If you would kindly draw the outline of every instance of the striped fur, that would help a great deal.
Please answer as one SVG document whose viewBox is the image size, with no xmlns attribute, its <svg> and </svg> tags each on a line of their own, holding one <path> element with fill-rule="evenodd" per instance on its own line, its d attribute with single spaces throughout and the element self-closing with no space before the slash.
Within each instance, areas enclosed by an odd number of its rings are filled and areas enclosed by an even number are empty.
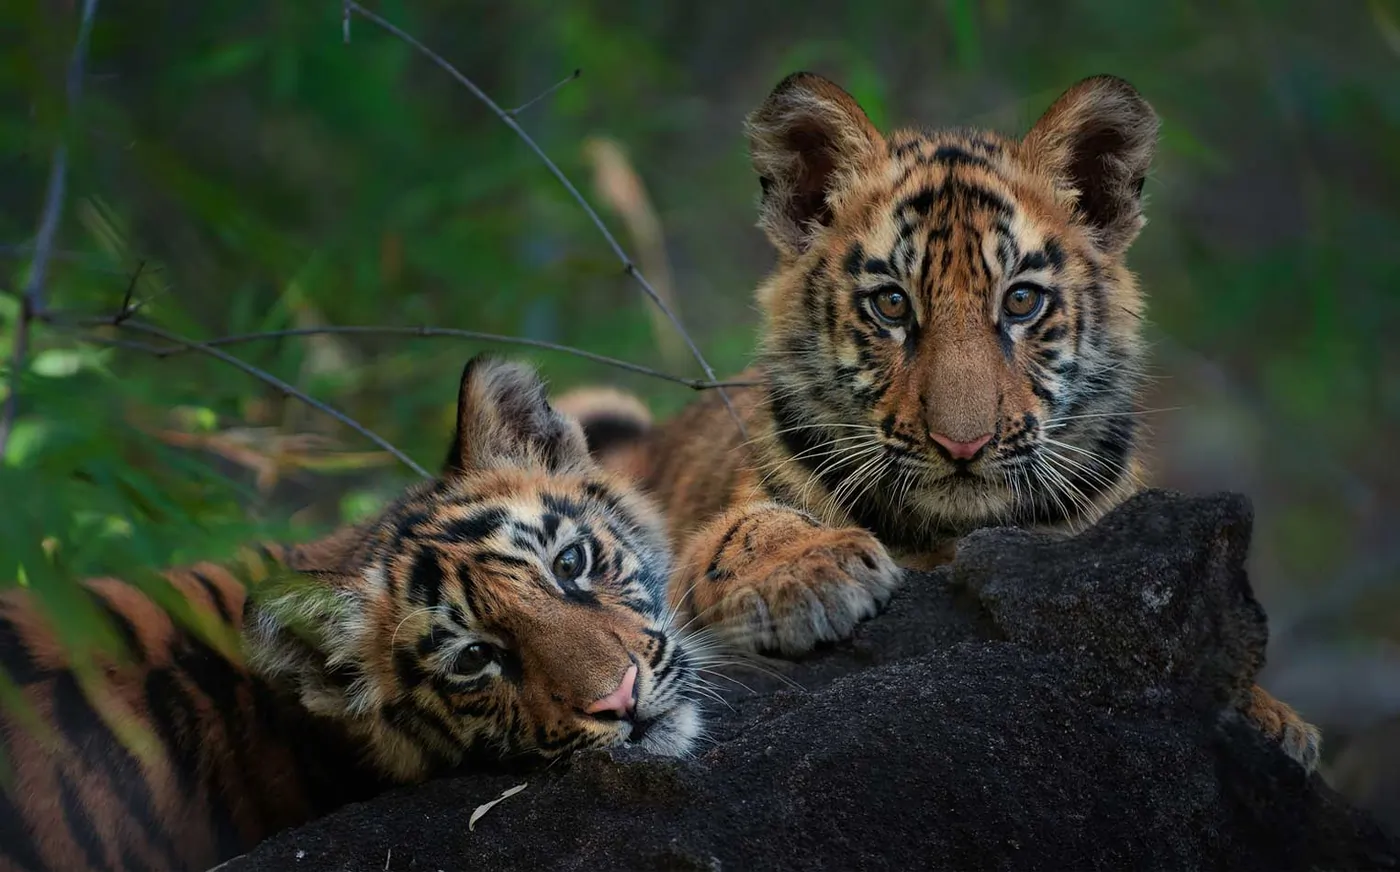
<svg viewBox="0 0 1400 872">
<path fill-rule="evenodd" d="M 441 478 L 412 488 L 373 521 L 301 547 L 268 546 L 242 567 L 202 564 L 167 574 L 194 609 L 242 633 L 242 655 L 225 656 L 173 621 L 133 586 L 108 578 L 87 583 L 131 649 L 129 659 L 104 661 L 102 693 L 91 695 L 24 590 L 0 596 L 0 664 L 46 729 L 38 730 L 11 711 L 0 722 L 0 750 L 13 770 L 13 782 L 0 799 L 0 869 L 204 869 L 275 832 L 384 789 L 467 765 L 535 764 L 578 750 L 628 743 L 663 755 L 687 754 L 699 730 L 694 658 L 665 601 L 669 555 L 660 518 L 651 503 L 589 459 L 578 424 L 548 407 L 540 381 L 524 366 L 477 359 L 463 375 L 458 431 Z M 155 744 L 123 744 L 100 712 L 121 712 Z M 635 666 L 635 710 L 585 711 L 623 687 Z"/>
<path fill-rule="evenodd" d="M 875 613 L 897 584 L 899 564 L 924 567 L 948 560 L 958 538 L 977 527 L 1005 524 L 1068 532 L 1089 524 L 1140 487 L 1135 411 L 1144 356 L 1140 329 L 1145 302 L 1124 256 L 1143 224 L 1141 194 L 1159 127 L 1154 112 L 1129 84 L 1111 77 L 1088 78 L 1067 90 L 1019 140 L 980 130 L 878 132 L 849 94 L 824 78 L 799 72 L 783 81 L 749 120 L 751 153 L 762 188 L 760 223 L 778 253 L 779 265 L 756 292 L 765 323 L 758 361 L 745 376 L 762 386 L 729 392 L 749 431 L 745 442 L 716 395 L 703 399 L 645 436 L 626 441 L 590 438 L 596 456 L 620 471 L 640 477 L 664 504 L 680 556 L 676 590 L 701 623 L 714 623 L 737 645 L 792 655 L 848 634 L 856 622 Z M 1309 767 L 1316 761 L 1317 732 L 1267 695 L 1273 732 Z M 596 401 L 583 429 L 609 414 Z"/>
</svg>

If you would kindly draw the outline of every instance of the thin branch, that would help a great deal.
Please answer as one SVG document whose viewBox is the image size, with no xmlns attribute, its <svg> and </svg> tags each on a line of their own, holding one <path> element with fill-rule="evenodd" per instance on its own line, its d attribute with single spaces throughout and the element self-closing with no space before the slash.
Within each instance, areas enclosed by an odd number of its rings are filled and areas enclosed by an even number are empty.
<svg viewBox="0 0 1400 872">
<path fill-rule="evenodd" d="M 129 281 L 119 310 L 115 318 L 118 323 L 127 320 L 136 313 L 138 307 L 133 307 L 133 297 L 136 286 L 145 266 L 144 258 L 138 264 Z"/>
<path fill-rule="evenodd" d="M 581 75 L 581 69 L 575 69 L 571 74 L 548 88 L 535 97 L 506 113 L 509 117 L 515 117 L 530 107 L 545 99 L 566 85 L 578 79 Z"/>
<path fill-rule="evenodd" d="M 524 346 L 568 354 L 609 366 L 677 384 L 696 390 L 753 386 L 758 382 L 740 381 L 713 382 L 677 376 L 627 361 L 547 341 L 452 328 L 379 326 L 345 326 L 327 325 L 224 336 L 199 342 L 200 346 L 215 347 L 286 338 L 322 335 L 361 335 L 406 336 L 424 338 L 450 338 Z M 161 359 L 195 350 L 184 345 L 163 347 L 147 346 L 148 352 Z M 77 326 L 111 326 L 114 319 L 110 318 L 78 319 Z"/>
<path fill-rule="evenodd" d="M 601 234 L 622 265 L 625 272 L 633 277 L 643 291 L 662 312 L 680 334 L 709 381 L 718 384 L 715 373 L 674 312 L 641 273 L 593 208 L 557 165 L 519 124 L 511 114 L 503 109 L 477 85 L 446 60 L 400 28 L 353 0 L 343 0 L 344 5 L 416 50 L 444 70 L 486 106 L 525 143 L 582 209 Z M 723 387 L 717 389 L 722 400 L 742 435 L 747 438 L 746 429 Z"/>
<path fill-rule="evenodd" d="M 214 358 L 230 365 L 334 419 L 355 431 L 377 445 L 424 478 L 433 478 L 430 473 L 389 442 L 345 414 L 312 397 L 273 375 L 219 349 L 197 341 L 187 339 L 157 327 L 132 320 L 121 320 L 114 316 L 104 319 L 91 319 L 95 323 L 100 323 L 149 336 Z M 54 316 L 46 316 L 47 321 Z M 119 347 L 131 347 L 124 344 Z"/>
<path fill-rule="evenodd" d="M 4 457 L 18 412 L 18 394 L 29 343 L 29 330 L 32 320 L 44 309 L 44 284 L 62 212 L 66 184 L 68 153 L 65 133 L 61 135 L 54 152 L 39 225 L 34 242 L 34 254 L 28 279 L 21 300 L 16 326 L 10 376 L 10 389 L 0 416 L 0 457 Z M 68 115 L 73 113 L 80 97 L 84 63 L 98 0 L 85 0 L 78 35 L 67 66 L 65 88 Z"/>
</svg>

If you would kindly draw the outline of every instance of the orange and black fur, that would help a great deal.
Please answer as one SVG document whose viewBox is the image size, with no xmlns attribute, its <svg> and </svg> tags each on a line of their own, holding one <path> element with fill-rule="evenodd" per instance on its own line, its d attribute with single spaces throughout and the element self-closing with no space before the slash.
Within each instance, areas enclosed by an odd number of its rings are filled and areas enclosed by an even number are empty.
<svg viewBox="0 0 1400 872">
<path fill-rule="evenodd" d="M 979 130 L 879 132 L 852 98 L 825 78 L 800 72 L 785 79 L 749 118 L 750 153 L 762 187 L 760 224 L 778 253 L 778 267 L 756 291 L 765 324 L 758 360 L 746 376 L 759 386 L 729 390 L 748 432 L 745 440 L 713 394 L 658 428 L 613 393 L 577 392 L 558 401 L 583 421 L 593 451 L 606 465 L 640 478 L 663 503 L 678 547 L 678 601 L 735 645 L 793 655 L 849 634 L 855 623 L 876 613 L 899 582 L 898 564 L 921 567 L 948 560 L 958 538 L 977 527 L 1008 524 L 1062 531 L 1083 527 L 1140 487 L 1135 410 L 1145 355 L 1140 333 L 1145 301 L 1124 257 L 1143 224 L 1141 195 L 1159 129 L 1155 112 L 1129 84 L 1113 77 L 1089 78 L 1072 87 L 1018 140 Z M 1240 705 L 1309 769 L 1316 763 L 1319 736 L 1290 709 L 1259 691 Z"/>
<path fill-rule="evenodd" d="M 103 664 L 104 692 L 90 695 L 34 603 L 20 590 L 0 597 L 0 665 L 44 730 L 9 709 L 0 720 L 0 747 L 12 776 L 0 799 L 0 870 L 204 869 L 251 846 L 269 834 L 388 787 L 466 765 L 544 761 L 575 750 L 629 743 L 668 756 L 688 753 L 699 730 L 695 651 L 675 625 L 664 594 L 670 563 L 663 522 L 651 503 L 591 461 L 579 425 L 548 406 L 541 381 L 526 367 L 478 358 L 464 371 L 454 443 L 441 478 L 414 487 L 375 520 L 303 547 L 265 547 L 259 560 L 282 574 L 246 587 L 229 569 L 206 563 L 167 574 L 193 607 L 242 632 L 243 656 L 225 656 L 176 624 L 136 588 L 112 578 L 87 584 L 125 640 L 131 656 Z M 147 734 L 156 753 L 136 754 L 98 711 L 121 713 Z"/>
</svg>

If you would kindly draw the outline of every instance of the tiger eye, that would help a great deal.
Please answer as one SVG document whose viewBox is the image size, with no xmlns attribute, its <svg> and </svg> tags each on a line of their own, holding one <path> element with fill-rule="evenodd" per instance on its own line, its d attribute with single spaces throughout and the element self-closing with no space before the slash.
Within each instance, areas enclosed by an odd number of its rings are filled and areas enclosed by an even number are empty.
<svg viewBox="0 0 1400 872">
<path fill-rule="evenodd" d="M 552 570 L 556 578 L 562 582 L 573 581 L 583 572 L 586 561 L 586 555 L 581 545 L 574 544 L 560 552 L 553 562 Z"/>
<path fill-rule="evenodd" d="M 1044 292 L 1041 288 L 1030 284 L 1020 284 L 1011 288 L 1006 294 L 1003 301 L 1003 310 L 1010 320 L 1025 320 L 1036 314 L 1043 304 Z"/>
<path fill-rule="evenodd" d="M 906 320 L 909 315 L 910 309 L 909 298 L 901 289 L 893 287 L 887 287 L 875 293 L 872 299 L 874 309 L 879 317 L 892 324 L 899 324 Z"/>
<path fill-rule="evenodd" d="M 463 675 L 471 675 L 485 669 L 495 658 L 495 648 L 488 643 L 476 642 L 468 645 L 460 651 L 453 665 L 453 670 L 457 673 Z"/>
</svg>

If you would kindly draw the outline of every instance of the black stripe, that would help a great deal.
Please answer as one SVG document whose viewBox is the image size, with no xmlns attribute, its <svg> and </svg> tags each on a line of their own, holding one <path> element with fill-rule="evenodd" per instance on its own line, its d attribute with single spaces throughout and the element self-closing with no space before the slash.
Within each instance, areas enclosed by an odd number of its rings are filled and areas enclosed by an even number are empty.
<svg viewBox="0 0 1400 872">
<path fill-rule="evenodd" d="M 64 820 L 74 841 L 83 852 L 88 866 L 95 870 L 108 870 L 112 868 L 107 861 L 101 841 L 82 801 L 75 788 L 61 771 L 57 776 L 60 806 Z"/>
<path fill-rule="evenodd" d="M 411 740 L 417 749 L 427 757 L 431 768 L 444 769 L 454 762 L 445 752 L 443 748 L 458 748 L 460 744 L 449 727 L 438 714 L 405 700 L 387 705 L 382 710 L 386 722 Z"/>
<path fill-rule="evenodd" d="M 721 570 L 718 564 L 740 528 L 750 519 L 746 516 L 742 516 L 732 524 L 723 535 L 712 554 L 712 559 L 706 571 L 706 576 L 709 580 L 717 582 L 727 580 L 733 577 L 733 573 L 727 570 Z"/>
<path fill-rule="evenodd" d="M 865 260 L 865 253 L 861 244 L 857 241 L 851 247 L 844 260 L 843 265 L 844 271 L 850 276 L 855 277 L 861 274 L 863 265 Z"/>
<path fill-rule="evenodd" d="M 123 614 L 107 599 L 91 589 L 84 588 L 94 603 L 104 614 L 121 639 L 123 646 L 136 663 L 140 663 L 146 661 L 146 652 L 135 627 L 129 618 Z"/>
<path fill-rule="evenodd" d="M 555 494 L 544 494 L 541 501 L 547 511 L 575 519 L 579 518 L 583 513 L 583 507 L 573 499 Z"/>
<path fill-rule="evenodd" d="M 410 573 L 409 588 L 411 601 L 430 608 L 436 607 L 441 599 L 441 592 L 444 574 L 436 553 L 426 550 L 421 550 L 414 559 Z"/>
<path fill-rule="evenodd" d="M 402 550 L 404 541 L 416 538 L 417 534 L 416 528 L 428 520 L 426 513 L 419 511 L 413 511 L 398 519 L 394 525 L 391 550 L 396 553 Z"/>
<path fill-rule="evenodd" d="M 944 145 L 937 148 L 932 157 L 933 162 L 940 163 L 953 167 L 967 166 L 988 169 L 992 168 L 990 162 L 985 158 L 973 155 L 959 147 L 951 145 Z"/>
<path fill-rule="evenodd" d="M 1012 207 L 1007 200 L 997 193 L 977 185 L 956 179 L 951 179 L 948 183 L 949 187 L 955 188 L 956 192 L 972 204 L 989 210 L 1000 215 L 1009 215 L 1013 213 Z"/>
<path fill-rule="evenodd" d="M 53 674 L 50 670 L 40 668 L 34 661 L 27 646 L 23 641 L 16 626 L 8 618 L 0 617 L 0 667 L 11 681 L 21 686 L 37 682 Z"/>
<path fill-rule="evenodd" d="M 52 686 L 53 718 L 55 727 L 78 751 L 82 765 L 104 776 L 117 802 L 146 836 L 149 842 L 172 858 L 177 856 L 173 841 L 163 827 L 155 810 L 154 798 L 139 762 L 92 708 L 73 674 L 65 671 L 56 676 Z"/>
<path fill-rule="evenodd" d="M 509 516 L 505 509 L 491 508 L 474 513 L 464 518 L 456 519 L 446 524 L 440 533 L 433 537 L 441 541 L 461 544 L 476 542 L 492 537 L 506 522 Z"/>
<path fill-rule="evenodd" d="M 640 441 L 648 432 L 648 426 L 637 418 L 619 414 L 602 412 L 589 414 L 579 419 L 589 452 L 595 454 L 610 449 Z"/>
<path fill-rule="evenodd" d="M 907 211 L 911 211 L 923 217 L 927 217 L 930 213 L 938 193 L 935 189 L 924 189 L 915 194 L 907 196 L 898 202 L 895 208 L 895 213 L 898 214 Z"/>
<path fill-rule="evenodd" d="M 234 625 L 234 620 L 216 585 L 206 576 L 202 573 L 197 571 L 191 571 L 191 575 L 204 590 L 211 600 L 222 621 L 229 625 Z"/>
<path fill-rule="evenodd" d="M 19 807 L 14 804 L 9 790 L 0 789 L 0 856 L 20 869 L 35 872 L 48 872 L 49 868 L 41 858 L 38 847 Z M 0 751 L 4 753 L 5 759 L 12 760 L 11 747 L 8 743 Z M 5 735 L 0 730 L 0 740 Z"/>
<path fill-rule="evenodd" d="M 563 520 L 559 516 L 553 513 L 546 513 L 542 520 L 543 530 L 543 542 L 545 543 L 553 541 Z"/>
</svg>

